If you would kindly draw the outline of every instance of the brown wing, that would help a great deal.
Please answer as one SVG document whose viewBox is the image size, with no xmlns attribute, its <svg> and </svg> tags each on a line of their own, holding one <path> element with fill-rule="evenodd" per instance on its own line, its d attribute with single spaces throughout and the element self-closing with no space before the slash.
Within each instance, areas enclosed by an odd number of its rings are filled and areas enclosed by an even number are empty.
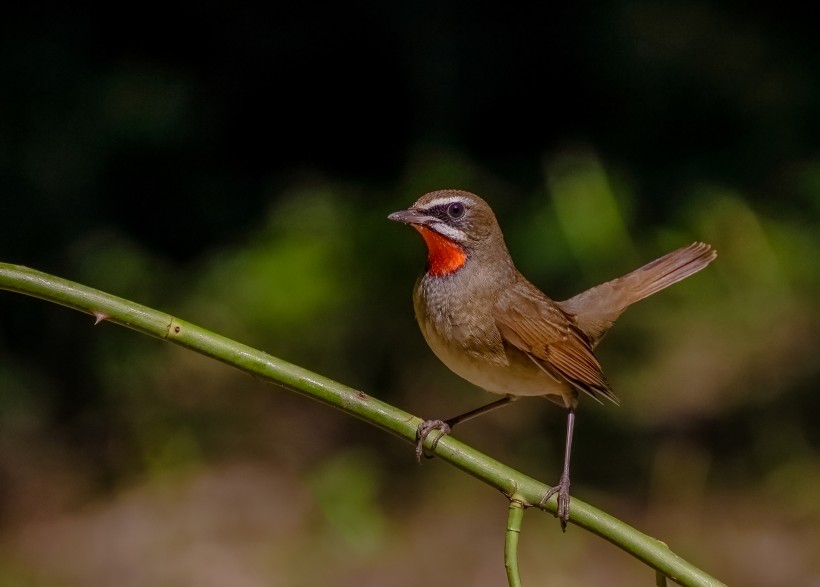
<svg viewBox="0 0 820 587">
<path fill-rule="evenodd" d="M 494 310 L 495 321 L 504 341 L 525 353 L 542 369 L 554 378 L 569 383 L 572 387 L 589 395 L 599 401 L 603 398 L 619 403 L 603 375 L 600 364 L 593 353 L 590 341 L 577 326 L 571 316 L 566 313 L 553 301 L 528 282 L 522 281 L 504 292 L 496 303 Z"/>
</svg>

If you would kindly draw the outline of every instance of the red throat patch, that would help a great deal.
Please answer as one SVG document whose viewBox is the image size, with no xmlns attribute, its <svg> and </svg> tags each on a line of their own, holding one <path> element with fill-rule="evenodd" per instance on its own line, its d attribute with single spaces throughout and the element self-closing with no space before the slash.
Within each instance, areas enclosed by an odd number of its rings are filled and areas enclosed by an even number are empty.
<svg viewBox="0 0 820 587">
<path fill-rule="evenodd" d="M 462 267 L 466 260 L 467 256 L 463 248 L 459 245 L 425 226 L 413 224 L 412 226 L 423 236 L 428 248 L 428 268 L 427 273 L 432 276 L 442 276 L 450 274 Z"/>
</svg>

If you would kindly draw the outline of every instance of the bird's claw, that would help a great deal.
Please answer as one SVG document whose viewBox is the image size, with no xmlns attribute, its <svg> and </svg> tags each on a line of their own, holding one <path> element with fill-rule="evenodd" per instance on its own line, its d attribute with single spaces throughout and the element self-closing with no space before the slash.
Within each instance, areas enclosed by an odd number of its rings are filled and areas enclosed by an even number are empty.
<svg viewBox="0 0 820 587">
<path fill-rule="evenodd" d="M 570 515 L 570 494 L 569 496 L 570 481 L 569 476 L 563 475 L 557 485 L 548 490 L 541 500 L 539 506 L 542 510 L 545 509 L 546 502 L 554 495 L 557 494 L 557 507 L 555 515 L 559 518 L 562 530 L 566 532 L 566 528 Z"/>
<path fill-rule="evenodd" d="M 432 458 L 432 454 L 425 453 L 424 448 L 424 443 L 428 435 L 434 430 L 440 431 L 434 440 L 431 446 L 431 450 L 435 450 L 438 443 L 442 436 L 450 433 L 451 429 L 450 425 L 446 421 L 438 420 L 424 420 L 419 426 L 416 434 L 417 442 L 416 451 L 417 461 L 420 463 L 423 454 L 426 458 Z"/>
</svg>

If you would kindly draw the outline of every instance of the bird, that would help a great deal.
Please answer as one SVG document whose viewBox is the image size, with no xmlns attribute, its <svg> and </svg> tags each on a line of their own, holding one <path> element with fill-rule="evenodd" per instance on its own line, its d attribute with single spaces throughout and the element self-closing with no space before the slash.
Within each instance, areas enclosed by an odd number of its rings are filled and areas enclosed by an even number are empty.
<svg viewBox="0 0 820 587">
<path fill-rule="evenodd" d="M 488 202 L 469 191 L 446 189 L 423 194 L 410 208 L 389 214 L 388 219 L 411 226 L 420 233 L 428 248 L 425 270 L 415 284 L 413 299 L 414 313 L 424 338 L 435 355 L 454 373 L 482 389 L 503 397 L 491 403 L 446 420 L 425 420 L 418 426 L 416 456 L 420 461 L 425 440 L 432 431 L 439 430 L 431 448 L 456 425 L 525 397 L 544 397 L 568 410 L 563 468 L 558 484 L 550 488 L 539 502 L 542 509 L 554 494 L 558 497 L 555 512 L 564 531 L 570 518 L 570 460 L 576 411 L 581 396 L 588 396 L 597 401 L 619 403 L 593 350 L 626 307 L 703 269 L 716 258 L 717 252 L 709 245 L 699 241 L 673 251 L 625 275 L 596 286 L 563 301 L 554 301 L 529 281 L 517 269 L 506 246 L 502 230 Z"/>
</svg>

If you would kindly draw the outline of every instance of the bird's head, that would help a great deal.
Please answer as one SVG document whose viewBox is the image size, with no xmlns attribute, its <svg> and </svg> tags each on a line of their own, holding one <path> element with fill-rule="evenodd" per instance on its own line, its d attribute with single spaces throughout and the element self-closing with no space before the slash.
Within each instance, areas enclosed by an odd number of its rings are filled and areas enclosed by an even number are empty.
<svg viewBox="0 0 820 587">
<path fill-rule="evenodd" d="M 508 254 L 499 225 L 489 205 L 477 195 L 461 190 L 448 189 L 427 193 L 417 200 L 410 208 L 389 214 L 388 219 L 411 225 L 423 236 L 428 248 L 428 274 L 434 276 L 448 275 L 462 268 L 470 257 L 478 255 L 487 257 L 497 253 L 508 259 Z"/>
</svg>

